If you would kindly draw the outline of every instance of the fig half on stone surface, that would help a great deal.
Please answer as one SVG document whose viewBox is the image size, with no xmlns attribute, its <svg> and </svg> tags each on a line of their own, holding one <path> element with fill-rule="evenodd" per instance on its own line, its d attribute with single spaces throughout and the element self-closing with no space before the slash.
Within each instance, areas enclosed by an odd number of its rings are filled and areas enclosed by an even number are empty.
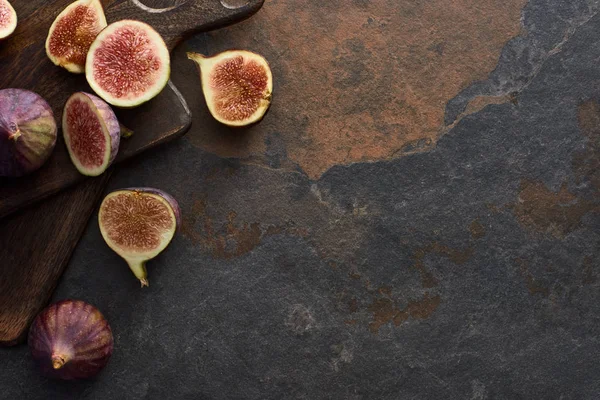
<svg viewBox="0 0 600 400">
<path fill-rule="evenodd" d="M 6 0 L 0 0 L 0 40 L 8 37 L 13 33 L 17 26 L 17 16 L 16 12 L 10 3 Z"/>
<path fill-rule="evenodd" d="M 2 89 L 0 93 L 0 177 L 19 177 L 30 173 L 40 168 L 49 158 L 55 146 L 57 137 L 57 126 L 51 107 L 42 97 L 31 91 L 20 89 Z"/>
<path fill-rule="evenodd" d="M 168 194 L 160 190 L 151 188 L 131 188 L 116 191 L 107 195 L 100 206 L 99 217 L 99 222 L 101 233 L 108 246 L 125 260 L 136 277 L 140 280 L 142 287 L 149 285 L 145 263 L 160 254 L 170 243 L 180 223 L 180 209 L 176 200 Z"/>
<path fill-rule="evenodd" d="M 170 55 L 165 43 L 161 36 L 151 27 L 143 22 L 131 20 L 123 20 L 111 24 L 100 33 L 92 44 L 88 53 L 86 63 L 86 78 L 93 90 L 108 103 L 118 107 L 129 108 L 138 106 L 159 94 L 168 82 L 170 74 Z"/>
<path fill-rule="evenodd" d="M 86 58 L 90 47 L 96 37 L 107 25 L 103 8 L 99 0 L 77 0 L 64 9 L 58 16 L 50 27 L 45 46 L 47 55 L 53 63 L 64 68 L 73 73 L 84 73 Z"/>
<path fill-rule="evenodd" d="M 239 50 L 230 50 L 211 57 L 206 57 L 197 53 L 187 53 L 188 58 L 196 62 L 199 68 L 203 91 L 209 110 L 216 120 L 230 126 L 246 126 L 260 121 L 267 111 L 271 103 L 273 87 L 273 79 L 271 70 L 265 58 L 252 52 Z"/>
<path fill-rule="evenodd" d="M 113 111 L 108 104 L 96 96 L 83 92 L 77 92 L 68 99 L 63 111 L 62 124 L 63 134 L 70 157 L 77 170 L 84 175 L 91 176 L 97 176 L 103 173 L 112 163 L 117 155 L 120 143 L 120 125 Z"/>
</svg>

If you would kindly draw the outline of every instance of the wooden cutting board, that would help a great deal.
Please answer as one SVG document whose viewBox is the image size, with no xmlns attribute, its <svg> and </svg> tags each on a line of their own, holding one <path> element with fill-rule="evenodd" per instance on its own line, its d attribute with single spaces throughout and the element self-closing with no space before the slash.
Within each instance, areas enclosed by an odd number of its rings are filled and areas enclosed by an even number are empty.
<svg viewBox="0 0 600 400">
<path fill-rule="evenodd" d="M 30 322 L 47 303 L 85 227 L 103 192 L 112 170 L 97 178 L 84 180 L 80 185 L 74 185 L 82 178 L 66 169 L 57 169 L 66 154 L 64 143 L 59 142 L 50 168 L 61 171 L 59 183 L 44 186 L 44 190 L 37 192 L 34 184 L 25 185 L 35 196 L 28 196 L 26 201 L 15 201 L 13 206 L 4 208 L 4 215 L 13 213 L 0 221 L 0 345 L 13 345 L 24 341 Z M 104 1 L 108 22 L 128 18 L 147 21 L 162 34 L 171 50 L 185 36 L 194 32 L 218 28 L 247 18 L 260 9 L 264 0 L 229 1 L 226 8 L 217 0 L 144 0 L 141 9 L 138 0 Z M 185 101 L 171 84 L 158 97 L 142 107 L 117 113 L 122 122 L 136 132 L 122 152 L 120 161 L 184 133 L 192 119 Z M 23 26 L 33 29 L 41 29 L 35 21 L 54 19 L 46 15 L 49 3 L 57 3 L 60 10 L 70 1 L 47 2 L 43 0 L 27 1 L 13 3 L 22 20 L 16 33 L 17 37 L 25 35 Z M 53 82 L 40 78 L 41 72 L 29 70 L 32 80 L 26 88 L 50 95 L 51 103 L 56 113 L 69 95 L 56 88 Z M 31 204 L 63 188 L 69 188 L 37 204 L 19 211 L 26 203 Z M 58 69 L 41 60 L 43 70 Z M 4 186 L 0 190 L 0 197 L 11 191 Z M 40 46 L 22 38 L 30 47 Z M 35 177 L 37 184 L 44 185 L 40 177 Z M 28 59 L 17 55 L 12 55 L 22 60 Z M 0 82 L 4 82 L 4 77 L 0 75 Z M 243 4 L 235 9 L 234 4 Z M 0 64 L 0 71 L 6 65 Z M 15 189 L 14 196 L 20 195 Z M 64 153 L 61 157 L 61 145 Z M 70 82 L 66 85 L 77 85 Z"/>
<path fill-rule="evenodd" d="M 55 18 L 72 0 L 18 0 L 12 2 L 18 14 L 19 24 L 14 35 L 0 43 L 0 88 L 21 88 L 35 91 L 50 103 L 59 126 L 64 104 L 70 95 L 77 91 L 91 91 L 83 74 L 75 75 L 53 65 L 46 55 L 44 45 L 49 28 Z M 199 30 L 206 30 L 229 24 L 249 16 L 259 8 L 264 0 L 254 0 L 242 1 L 243 6 L 237 8 L 223 5 L 220 0 L 104 0 L 104 4 L 108 23 L 124 19 L 136 19 L 149 23 L 162 35 L 170 50 L 185 36 Z M 18 179 L 0 178 L 0 218 L 5 216 L 85 179 L 72 165 L 59 129 L 59 139 L 52 156 L 42 168 L 31 175 Z M 133 137 L 122 142 L 116 162 L 120 162 L 141 152 L 175 137 L 183 131 L 190 120 L 184 121 L 173 118 L 172 104 L 181 109 L 172 85 L 152 101 L 138 108 L 127 110 L 114 109 L 121 122 L 136 133 Z"/>
</svg>

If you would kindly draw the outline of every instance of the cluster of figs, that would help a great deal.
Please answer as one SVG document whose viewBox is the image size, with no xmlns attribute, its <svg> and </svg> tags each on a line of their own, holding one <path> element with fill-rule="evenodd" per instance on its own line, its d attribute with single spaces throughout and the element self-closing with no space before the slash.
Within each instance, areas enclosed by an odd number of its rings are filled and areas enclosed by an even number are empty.
<svg viewBox="0 0 600 400">
<path fill-rule="evenodd" d="M 56 65 L 74 73 L 84 73 L 93 94 L 80 91 L 71 95 L 64 106 L 61 124 L 64 141 L 73 164 L 80 173 L 89 176 L 99 176 L 112 164 L 119 150 L 121 138 L 133 134 L 120 124 L 111 106 L 125 108 L 137 107 L 158 95 L 168 83 L 170 72 L 170 53 L 160 34 L 147 24 L 137 20 L 122 20 L 108 24 L 100 0 L 76 0 L 63 10 L 50 27 L 45 46 L 48 58 Z M 110 326 L 98 308 L 79 300 L 66 300 L 51 305 L 38 315 L 31 326 L 28 342 L 34 358 L 48 376 L 64 379 L 88 378 L 96 374 L 105 366 L 113 351 L 113 338 Z M 108 246 L 124 259 L 143 287 L 148 285 L 145 264 L 164 250 L 172 240 L 180 224 L 180 209 L 176 200 L 164 191 L 151 188 L 128 188 L 109 193 L 101 204 L 98 217 L 101 233 Z M 203 92 L 210 114 L 221 123 L 235 127 L 250 125 L 260 121 L 270 106 L 274 79 L 267 61 L 260 55 L 247 51 L 235 50 L 208 57 L 195 53 L 187 53 L 199 68 Z M 0 178 L 19 178 L 37 171 L 50 157 L 56 144 L 58 127 L 51 107 L 40 95 L 29 90 L 11 88 L 0 90 Z M 9 37 L 17 28 L 17 13 L 7 0 L 0 0 L 0 40 Z"/>
</svg>

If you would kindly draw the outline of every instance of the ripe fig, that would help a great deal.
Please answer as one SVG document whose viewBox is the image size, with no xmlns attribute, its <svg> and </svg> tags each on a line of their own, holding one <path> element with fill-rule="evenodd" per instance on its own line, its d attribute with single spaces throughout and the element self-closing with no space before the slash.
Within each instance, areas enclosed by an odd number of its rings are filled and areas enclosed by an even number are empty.
<svg viewBox="0 0 600 400">
<path fill-rule="evenodd" d="M 77 0 L 64 9 L 57 17 L 50 28 L 45 45 L 47 55 L 53 63 L 64 68 L 73 73 L 83 73 L 85 69 L 86 56 L 91 45 L 98 34 L 106 27 L 107 23 L 100 0 Z"/>
<path fill-rule="evenodd" d="M 94 91 L 109 104 L 120 107 L 129 108 L 138 106 L 159 94 L 168 82 L 170 74 L 170 55 L 165 43 L 161 36 L 150 26 L 142 22 L 131 20 L 123 20 L 111 24 L 98 35 L 90 48 L 86 62 L 86 79 Z"/>
<path fill-rule="evenodd" d="M 115 191 L 107 195 L 100 206 L 99 217 L 99 222 L 101 233 L 107 244 L 112 249 L 125 260 L 136 277 L 140 280 L 142 287 L 148 286 L 147 274 L 145 263 L 160 254 L 170 243 L 180 223 L 180 209 L 176 200 L 168 194 L 160 190 L 151 188 L 132 188 Z"/>
<path fill-rule="evenodd" d="M 16 12 L 10 3 L 6 0 L 0 0 L 0 40 L 8 37 L 13 33 L 17 26 L 17 16 Z"/>
<path fill-rule="evenodd" d="M 83 92 L 77 92 L 68 99 L 63 111 L 62 126 L 64 138 L 71 160 L 79 172 L 88 176 L 97 176 L 103 173 L 113 162 L 118 152 L 121 134 L 120 125 L 111 107 L 96 96 Z"/>
<path fill-rule="evenodd" d="M 213 57 L 206 57 L 197 53 L 187 53 L 188 58 L 196 62 L 199 68 L 203 91 L 209 110 L 216 120 L 230 126 L 246 126 L 258 122 L 263 118 L 271 103 L 273 87 L 273 76 L 267 61 L 260 55 L 248 51 L 230 50 L 219 54 Z"/>
<path fill-rule="evenodd" d="M 52 110 L 46 101 L 36 93 L 21 89 L 2 89 L 0 93 L 0 177 L 19 177 L 30 173 L 40 168 L 49 158 L 55 146 L 57 137 L 57 126 Z"/>
<path fill-rule="evenodd" d="M 94 376 L 103 369 L 112 355 L 113 347 L 113 337 L 111 329 L 107 321 L 98 309 L 91 305 L 79 300 L 65 300 L 49 306 L 36 317 L 30 329 L 28 339 L 28 345 L 34 359 L 44 374 L 53 378 L 68 380 L 88 378 Z"/>
</svg>

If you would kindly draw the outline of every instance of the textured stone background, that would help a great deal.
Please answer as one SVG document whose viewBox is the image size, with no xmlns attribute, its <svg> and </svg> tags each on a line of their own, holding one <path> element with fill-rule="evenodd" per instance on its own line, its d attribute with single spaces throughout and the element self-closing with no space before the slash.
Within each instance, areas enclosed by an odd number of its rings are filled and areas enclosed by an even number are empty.
<svg viewBox="0 0 600 400">
<path fill-rule="evenodd" d="M 135 185 L 163 187 L 181 201 L 184 220 L 182 230 L 168 250 L 149 265 L 151 288 L 142 290 L 123 262 L 102 243 L 96 220 L 91 221 L 54 298 L 81 298 L 98 306 L 112 323 L 117 349 L 107 369 L 91 383 L 59 384 L 38 377 L 25 347 L 0 350 L 0 399 L 84 398 L 103 399 L 599 399 L 600 245 L 600 1 L 386 0 L 267 0 L 262 12 L 239 26 L 194 38 L 176 52 L 174 81 L 183 91 L 194 113 L 194 126 L 185 138 L 126 165 L 112 181 L 111 189 Z M 263 53 L 271 61 L 276 80 L 274 105 L 264 121 L 245 132 L 223 129 L 208 116 L 193 65 L 184 58 L 186 49 L 211 53 L 238 46 Z"/>
</svg>

